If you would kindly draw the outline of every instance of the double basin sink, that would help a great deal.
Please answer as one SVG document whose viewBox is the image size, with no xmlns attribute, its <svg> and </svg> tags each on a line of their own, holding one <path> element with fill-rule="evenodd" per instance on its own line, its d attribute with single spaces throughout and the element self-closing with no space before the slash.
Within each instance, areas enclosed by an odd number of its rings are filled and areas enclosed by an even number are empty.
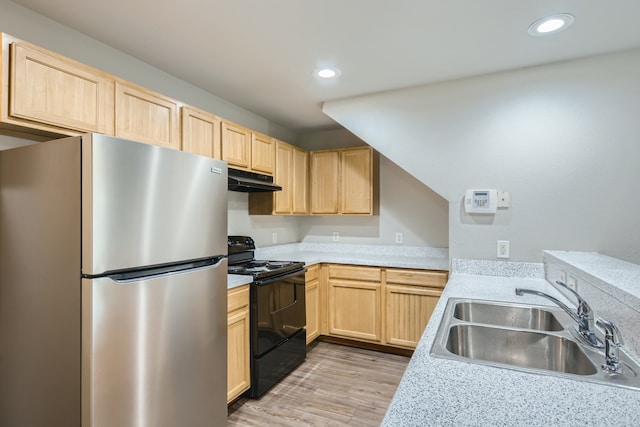
<svg viewBox="0 0 640 427">
<path fill-rule="evenodd" d="M 455 298 L 450 298 L 448 302 L 431 351 L 431 356 L 551 375 L 640 390 L 640 367 L 623 351 L 619 351 L 622 368 L 621 372 L 609 372 L 602 368 L 605 358 L 604 350 L 588 346 L 578 340 L 574 331 L 575 322 L 562 310 L 556 307 Z"/>
</svg>

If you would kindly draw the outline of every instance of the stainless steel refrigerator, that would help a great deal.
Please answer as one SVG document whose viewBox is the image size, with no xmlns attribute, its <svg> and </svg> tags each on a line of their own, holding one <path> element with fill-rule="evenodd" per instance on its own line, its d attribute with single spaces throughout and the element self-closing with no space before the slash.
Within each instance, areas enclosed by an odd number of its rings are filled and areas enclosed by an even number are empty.
<svg viewBox="0 0 640 427">
<path fill-rule="evenodd" d="M 87 134 L 0 152 L 0 426 L 162 427 L 227 425 L 226 384 L 227 167 L 225 162 L 174 150 L 93 134 Z"/>
</svg>

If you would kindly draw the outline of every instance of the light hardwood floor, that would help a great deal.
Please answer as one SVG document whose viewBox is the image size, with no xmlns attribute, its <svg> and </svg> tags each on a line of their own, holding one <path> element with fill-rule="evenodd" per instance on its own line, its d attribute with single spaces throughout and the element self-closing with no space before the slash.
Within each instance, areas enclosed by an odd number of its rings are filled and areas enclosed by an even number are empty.
<svg viewBox="0 0 640 427">
<path fill-rule="evenodd" d="M 306 361 L 258 400 L 242 398 L 229 407 L 228 426 L 379 426 L 409 361 L 409 357 L 385 353 L 316 341 L 309 346 Z"/>
</svg>

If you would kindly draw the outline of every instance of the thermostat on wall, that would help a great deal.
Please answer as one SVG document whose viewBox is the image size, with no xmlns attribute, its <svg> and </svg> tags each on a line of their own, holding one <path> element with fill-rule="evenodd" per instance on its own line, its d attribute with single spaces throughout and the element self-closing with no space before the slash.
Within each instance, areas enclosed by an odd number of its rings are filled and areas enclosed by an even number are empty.
<svg viewBox="0 0 640 427">
<path fill-rule="evenodd" d="M 465 194 L 465 200 L 464 204 L 466 213 L 495 214 L 497 210 L 498 201 L 497 190 L 483 189 L 477 189 L 475 190 L 467 190 Z"/>
</svg>

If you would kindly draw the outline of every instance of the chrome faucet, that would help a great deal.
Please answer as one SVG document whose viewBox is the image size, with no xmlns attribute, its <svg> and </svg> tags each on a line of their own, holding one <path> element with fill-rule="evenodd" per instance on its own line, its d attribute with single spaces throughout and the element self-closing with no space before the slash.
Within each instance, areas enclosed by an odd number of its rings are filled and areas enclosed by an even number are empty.
<svg viewBox="0 0 640 427">
<path fill-rule="evenodd" d="M 602 366 L 602 368 L 609 372 L 621 373 L 622 369 L 619 365 L 620 361 L 617 349 L 623 345 L 622 337 L 618 329 L 614 323 L 603 318 L 597 318 L 596 325 L 601 329 L 605 336 L 605 362 Z"/>
<path fill-rule="evenodd" d="M 579 337 L 587 344 L 593 347 L 600 348 L 604 346 L 601 341 L 597 338 L 594 328 L 594 324 L 593 311 L 584 299 L 573 290 L 568 287 L 563 283 L 558 280 L 556 283 L 571 291 L 578 298 L 578 306 L 576 312 L 557 299 L 547 294 L 536 290 L 516 288 L 515 291 L 516 295 L 521 296 L 526 293 L 540 296 L 549 299 L 561 308 L 576 321 Z"/>
</svg>

